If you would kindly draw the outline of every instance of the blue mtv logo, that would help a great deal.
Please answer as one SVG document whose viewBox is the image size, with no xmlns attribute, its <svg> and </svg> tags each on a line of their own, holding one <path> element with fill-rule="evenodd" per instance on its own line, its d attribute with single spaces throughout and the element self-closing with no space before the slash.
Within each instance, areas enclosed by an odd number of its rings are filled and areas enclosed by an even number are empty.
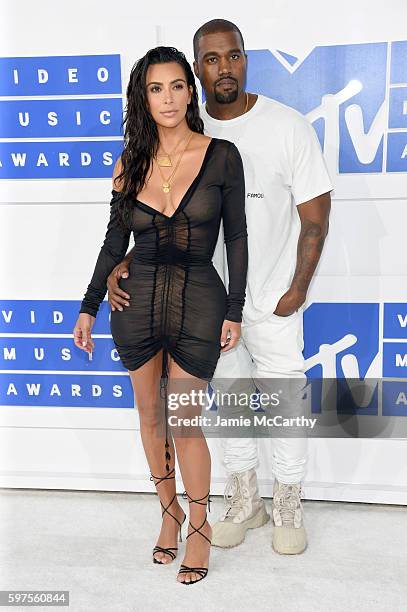
<svg viewBox="0 0 407 612">
<path fill-rule="evenodd" d="M 314 379 L 312 412 L 320 412 L 324 404 L 324 394 L 328 388 L 332 392 L 332 384 L 337 386 L 337 399 L 346 395 L 346 405 L 338 405 L 338 412 L 368 414 L 378 414 L 378 400 L 377 379 L 381 377 L 379 346 L 379 305 L 375 303 L 314 303 L 304 312 L 304 356 L 306 360 L 306 372 L 309 379 Z M 359 384 L 362 379 L 373 379 L 371 384 Z M 320 393 L 316 400 L 316 388 Z"/>
<path fill-rule="evenodd" d="M 307 57 L 300 59 L 283 51 L 257 50 L 249 51 L 248 89 L 261 93 L 299 110 L 312 122 L 325 152 L 326 157 L 330 157 L 339 174 L 352 173 L 407 172 L 407 88 L 400 85 L 407 83 L 407 40 L 390 43 L 385 42 L 315 47 Z"/>
</svg>

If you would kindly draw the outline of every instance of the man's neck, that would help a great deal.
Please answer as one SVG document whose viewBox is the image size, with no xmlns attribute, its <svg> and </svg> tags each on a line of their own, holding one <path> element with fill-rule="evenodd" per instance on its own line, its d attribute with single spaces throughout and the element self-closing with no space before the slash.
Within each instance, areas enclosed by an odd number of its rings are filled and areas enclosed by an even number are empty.
<svg viewBox="0 0 407 612">
<path fill-rule="evenodd" d="M 244 114 L 254 106 L 258 98 L 257 94 L 248 93 L 248 100 L 246 96 L 245 92 L 232 103 L 221 104 L 217 102 L 215 98 L 207 99 L 206 108 L 207 113 L 212 117 L 218 120 L 228 120 L 236 118 Z"/>
</svg>

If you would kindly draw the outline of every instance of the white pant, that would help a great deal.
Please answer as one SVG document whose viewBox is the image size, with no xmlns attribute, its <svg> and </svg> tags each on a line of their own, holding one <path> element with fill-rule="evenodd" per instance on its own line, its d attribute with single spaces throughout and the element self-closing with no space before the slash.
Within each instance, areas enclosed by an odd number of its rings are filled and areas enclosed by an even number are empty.
<svg viewBox="0 0 407 612">
<path fill-rule="evenodd" d="M 224 392 L 232 386 L 234 392 L 247 391 L 248 379 L 251 379 L 252 391 L 257 387 L 261 392 L 266 392 L 267 378 L 297 379 L 301 387 L 305 384 L 306 378 L 304 371 L 303 344 L 303 308 L 286 318 L 271 314 L 267 319 L 255 324 L 242 326 L 242 336 L 236 348 L 221 355 L 211 385 L 215 392 Z M 307 457 L 307 437 L 287 437 L 281 438 L 273 437 L 268 439 L 272 447 L 272 460 L 270 468 L 277 480 L 283 483 L 299 483 L 305 475 Z M 223 463 L 227 473 L 240 472 L 259 466 L 257 443 L 257 439 L 248 437 L 234 438 L 222 438 L 223 456 Z"/>
</svg>

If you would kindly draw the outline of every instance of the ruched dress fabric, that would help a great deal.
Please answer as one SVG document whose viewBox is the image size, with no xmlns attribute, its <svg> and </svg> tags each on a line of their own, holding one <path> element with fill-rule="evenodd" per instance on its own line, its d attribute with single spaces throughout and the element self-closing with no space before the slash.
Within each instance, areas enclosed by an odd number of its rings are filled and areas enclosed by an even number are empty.
<svg viewBox="0 0 407 612">
<path fill-rule="evenodd" d="M 208 145 L 200 170 L 184 195 L 173 215 L 168 217 L 150 205 L 135 198 L 132 216 L 132 230 L 125 231 L 119 226 L 117 205 L 119 192 L 112 190 L 110 217 L 105 238 L 98 257 L 92 278 L 81 305 L 80 312 L 95 316 L 107 292 L 107 278 L 115 266 L 121 262 L 127 251 L 132 231 L 135 242 L 134 255 L 129 267 L 129 278 L 120 280 L 120 287 L 130 295 L 129 306 L 111 312 L 111 333 L 122 363 L 130 372 L 138 369 L 163 348 L 163 377 L 168 374 L 166 359 L 169 352 L 178 365 L 191 375 L 208 381 L 212 378 L 220 353 L 220 339 L 222 324 L 225 319 L 241 322 L 245 296 L 247 265 L 247 240 L 244 174 L 240 155 L 235 145 L 228 141 L 213 138 Z M 228 292 L 211 262 L 218 236 L 221 218 L 223 222 L 229 275 Z"/>
</svg>

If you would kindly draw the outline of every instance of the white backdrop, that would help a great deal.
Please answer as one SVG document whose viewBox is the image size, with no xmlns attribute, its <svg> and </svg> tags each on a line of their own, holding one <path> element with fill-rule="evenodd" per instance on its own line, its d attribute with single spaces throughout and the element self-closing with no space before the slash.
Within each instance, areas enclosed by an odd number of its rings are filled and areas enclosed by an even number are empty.
<svg viewBox="0 0 407 612">
<path fill-rule="evenodd" d="M 37 4 L 24 1 L 1 2 L 0 44 L 1 58 L 72 55 L 120 54 L 123 95 L 126 89 L 129 71 L 135 60 L 156 44 L 171 44 L 184 51 L 192 61 L 192 35 L 199 25 L 211 18 L 222 17 L 237 22 L 245 37 L 246 49 L 253 51 L 261 49 L 281 50 L 304 62 L 315 47 L 405 41 L 407 8 L 402 0 L 388 3 L 344 0 L 335 6 L 319 0 L 291 2 L 250 3 L 251 15 L 244 3 L 235 4 L 235 12 L 222 11 L 221 15 L 182 3 L 167 6 L 157 1 L 151 11 L 127 1 L 114 6 L 104 0 L 55 4 L 47 0 Z M 29 179 L 0 179 L 0 254 L 2 263 L 0 280 L 3 317 L 16 302 L 37 304 L 43 300 L 63 302 L 75 312 L 89 280 L 105 232 L 111 188 L 111 178 Z M 50 405 L 39 402 L 11 406 L 4 400 L 0 412 L 0 486 L 143 491 L 152 490 L 140 440 L 136 410 L 118 407 L 78 406 Z M 404 233 L 407 218 L 405 172 L 338 173 L 338 150 L 331 132 L 325 134 L 325 155 L 335 186 L 329 237 L 308 300 L 308 306 L 319 303 L 342 304 L 374 303 L 379 305 L 377 375 L 383 370 L 383 320 L 383 304 L 398 303 L 402 306 L 406 300 Z M 309 498 L 407 504 L 407 468 L 403 459 L 407 445 L 404 440 L 311 440 L 305 495 Z M 22 337 L 28 348 L 32 338 L 57 338 L 71 349 L 70 333 L 30 332 L 26 325 L 23 331 L 2 331 L 8 346 Z M 213 456 L 213 493 L 222 493 L 224 478 L 218 442 L 210 440 Z M 271 495 L 272 477 L 268 468 L 269 445 L 262 440 L 260 477 L 262 494 Z M 18 358 L 13 366 L 3 365 L 2 398 L 11 373 L 29 379 L 30 367 L 18 367 Z M 41 368 L 41 373 L 72 379 L 85 371 Z M 378 114 L 376 130 L 385 129 L 386 115 Z M 98 369 L 99 380 L 110 372 Z M 359 137 L 368 136 L 367 125 Z M 115 369 L 116 377 L 128 375 Z M 0 138 L 0 145 L 12 139 Z M 324 124 L 332 127 L 332 117 Z M 81 99 L 96 97 L 82 94 Z"/>
</svg>

